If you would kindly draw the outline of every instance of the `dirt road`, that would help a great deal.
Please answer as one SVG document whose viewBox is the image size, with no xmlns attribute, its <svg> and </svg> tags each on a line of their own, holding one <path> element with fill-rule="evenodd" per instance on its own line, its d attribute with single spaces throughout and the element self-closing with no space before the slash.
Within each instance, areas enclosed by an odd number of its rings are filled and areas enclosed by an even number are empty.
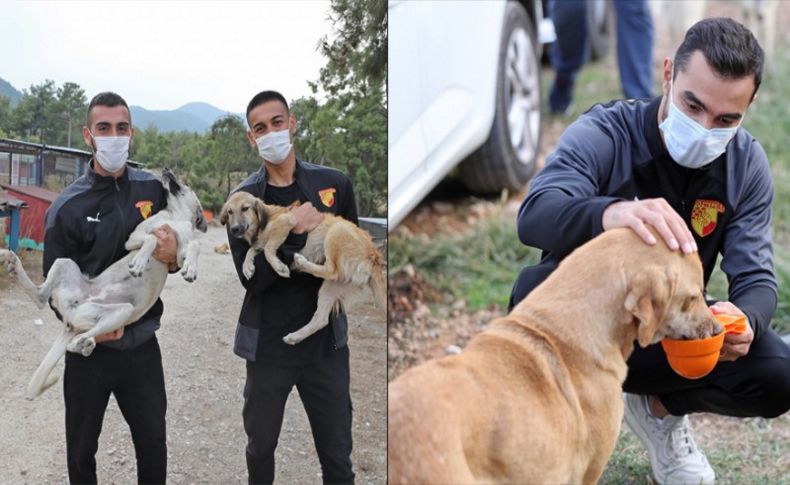
<svg viewBox="0 0 790 485">
<path fill-rule="evenodd" d="M 235 324 L 242 300 L 241 287 L 229 256 L 213 253 L 213 245 L 226 240 L 223 228 L 211 227 L 206 235 L 202 235 L 199 279 L 191 285 L 176 275 L 170 276 L 161 297 L 166 305 L 161 328 L 157 333 L 162 351 L 168 400 L 167 424 L 168 440 L 168 482 L 176 484 L 211 483 L 247 483 L 244 449 L 246 440 L 241 417 L 245 361 L 232 353 Z M 63 399 L 60 381 L 33 402 L 23 398 L 26 384 L 61 328 L 50 310 L 39 310 L 15 287 L 0 268 L 0 339 L 3 349 L 0 382 L 0 483 L 30 484 L 65 483 L 66 472 Z M 349 308 L 354 451 L 352 459 L 359 484 L 383 484 L 386 479 L 386 329 L 384 312 L 374 307 L 368 292 Z M 305 413 L 295 389 L 289 398 L 276 456 L 276 483 L 321 483 L 319 466 Z M 97 457 L 99 483 L 137 483 L 134 451 L 128 428 L 113 397 L 106 414 Z M 40 274 L 40 253 L 30 253 L 24 260 L 32 276 Z M 57 371 L 62 374 L 62 361 Z"/>
</svg>

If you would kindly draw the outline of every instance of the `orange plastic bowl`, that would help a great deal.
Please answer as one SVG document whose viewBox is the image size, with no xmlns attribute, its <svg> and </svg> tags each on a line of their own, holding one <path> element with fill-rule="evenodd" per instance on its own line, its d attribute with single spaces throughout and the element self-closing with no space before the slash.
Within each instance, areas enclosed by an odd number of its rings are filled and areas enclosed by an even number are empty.
<svg viewBox="0 0 790 485">
<path fill-rule="evenodd" d="M 685 340 L 663 339 L 661 343 L 671 368 L 678 374 L 689 379 L 697 379 L 705 376 L 714 369 L 718 361 L 725 334 L 730 333 L 743 333 L 746 329 L 746 316 L 740 315 L 717 314 L 713 316 L 725 329 L 719 334 L 705 339 Z"/>
</svg>

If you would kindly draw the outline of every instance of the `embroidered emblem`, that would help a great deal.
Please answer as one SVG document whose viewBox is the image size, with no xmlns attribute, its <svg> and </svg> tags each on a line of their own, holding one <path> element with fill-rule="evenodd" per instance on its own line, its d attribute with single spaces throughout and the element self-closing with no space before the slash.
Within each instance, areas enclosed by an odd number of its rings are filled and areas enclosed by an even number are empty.
<svg viewBox="0 0 790 485">
<path fill-rule="evenodd" d="M 704 237 L 710 234 L 715 229 L 719 212 L 724 214 L 725 208 L 721 202 L 713 200 L 698 199 L 696 200 L 691 213 L 691 224 L 693 229 L 700 237 Z"/>
<path fill-rule="evenodd" d="M 134 206 L 138 208 L 143 219 L 147 219 L 151 215 L 152 211 L 152 207 L 153 203 L 150 201 L 146 200 L 144 201 L 138 201 Z"/>
<path fill-rule="evenodd" d="M 319 191 L 318 193 L 321 200 L 326 207 L 330 207 L 334 206 L 336 189 L 334 188 L 328 188 Z"/>
</svg>

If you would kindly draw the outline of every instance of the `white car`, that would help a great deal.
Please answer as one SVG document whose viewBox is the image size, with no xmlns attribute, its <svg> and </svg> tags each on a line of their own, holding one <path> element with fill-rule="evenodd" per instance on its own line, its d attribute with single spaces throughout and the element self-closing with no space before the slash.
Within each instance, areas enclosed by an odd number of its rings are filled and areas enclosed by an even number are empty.
<svg viewBox="0 0 790 485">
<path fill-rule="evenodd" d="M 460 174 L 466 186 L 474 192 L 494 193 L 506 188 L 513 191 L 520 190 L 533 174 L 541 135 L 540 58 L 543 43 L 555 40 L 551 21 L 543 19 L 541 0 L 504 1 L 411 1 L 389 0 L 388 139 L 388 228 L 393 229 L 449 171 L 460 164 Z"/>
</svg>

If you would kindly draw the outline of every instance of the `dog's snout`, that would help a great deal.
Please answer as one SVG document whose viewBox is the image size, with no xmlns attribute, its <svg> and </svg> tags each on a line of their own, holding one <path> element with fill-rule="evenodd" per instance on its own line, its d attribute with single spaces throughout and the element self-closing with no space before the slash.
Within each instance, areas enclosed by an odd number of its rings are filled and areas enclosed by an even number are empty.
<svg viewBox="0 0 790 485">
<path fill-rule="evenodd" d="M 230 232 L 232 236 L 238 238 L 242 237 L 245 231 L 245 228 L 240 224 L 236 224 L 238 225 L 232 225 L 230 228 Z"/>
<path fill-rule="evenodd" d="M 207 222 L 205 218 L 204 217 L 200 217 L 197 222 L 196 229 L 203 233 L 207 232 Z"/>
</svg>

